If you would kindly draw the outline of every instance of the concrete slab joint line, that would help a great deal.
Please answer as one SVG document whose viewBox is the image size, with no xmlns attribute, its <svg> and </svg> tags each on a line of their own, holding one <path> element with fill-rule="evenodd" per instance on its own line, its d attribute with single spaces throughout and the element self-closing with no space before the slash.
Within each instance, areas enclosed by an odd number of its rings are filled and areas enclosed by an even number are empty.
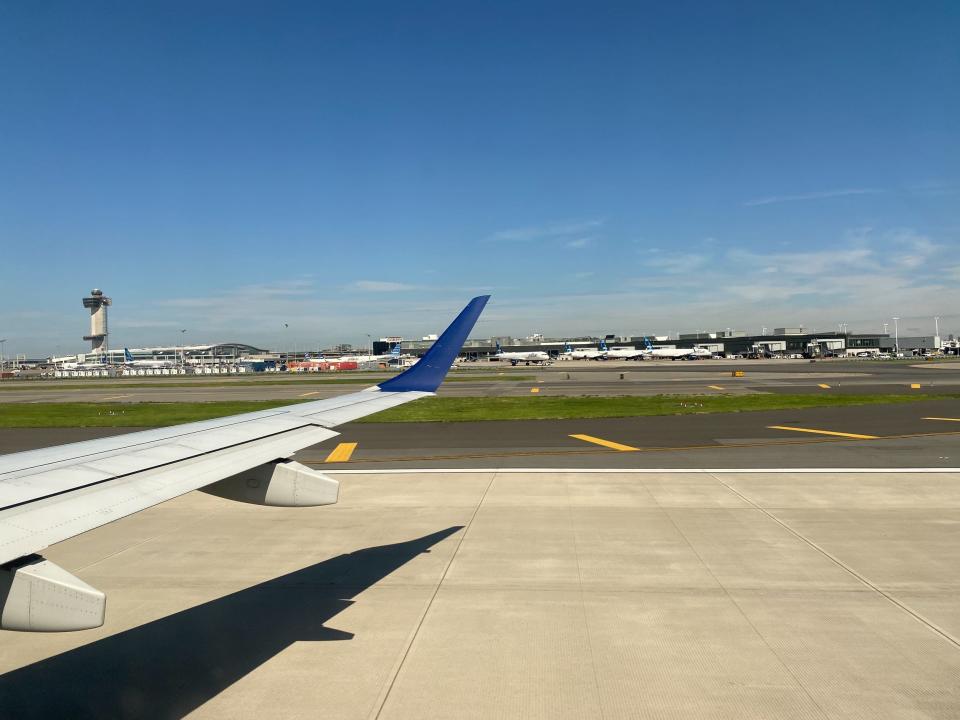
<svg viewBox="0 0 960 720">
<path fill-rule="evenodd" d="M 833 563 L 868 588 L 945 640 L 960 650 L 960 640 L 886 591 L 882 589 L 860 573 L 792 527 L 773 513 L 755 502 L 719 477 L 725 471 L 719 470 L 710 473 L 714 479 L 752 507 L 758 510 L 789 533 Z"/>
<path fill-rule="evenodd" d="M 736 599 L 697 549 L 675 520 L 669 509 L 664 509 L 664 513 L 677 534 L 685 543 L 695 557 L 724 594 L 743 620 L 750 628 L 752 632 L 775 658 L 784 672 L 792 679 L 795 684 L 824 718 L 830 717 L 813 696 L 808 688 L 794 672 L 764 635 L 756 626 Z M 739 497 L 747 503 L 753 504 L 739 493 L 714 475 L 715 480 L 725 487 L 728 491 Z"/>
<path fill-rule="evenodd" d="M 570 496 L 570 482 L 564 482 L 567 498 L 567 512 L 577 569 L 578 592 L 582 617 L 584 624 L 584 630 L 590 655 L 590 661 L 594 685 L 595 699 L 600 719 L 604 717 L 601 689 L 592 637 L 589 624 L 584 587 L 582 566 L 576 526 L 573 513 L 573 503 Z"/>
<path fill-rule="evenodd" d="M 389 698 L 394 686 L 424 623 L 445 580 L 449 571 L 474 523 L 478 512 L 497 477 L 497 471 L 492 471 L 490 479 L 465 526 L 460 533 L 460 537 L 444 568 L 443 572 L 405 643 L 399 657 L 387 679 L 368 717 L 371 720 L 379 718 Z"/>
</svg>

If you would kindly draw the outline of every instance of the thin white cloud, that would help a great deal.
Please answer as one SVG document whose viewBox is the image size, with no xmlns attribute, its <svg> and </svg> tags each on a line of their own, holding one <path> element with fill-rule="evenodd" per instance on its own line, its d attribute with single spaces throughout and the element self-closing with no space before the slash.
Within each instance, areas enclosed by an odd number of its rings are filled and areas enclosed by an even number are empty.
<svg viewBox="0 0 960 720">
<path fill-rule="evenodd" d="M 367 292 L 402 292 L 416 290 L 420 288 L 415 285 L 389 281 L 361 280 L 355 282 L 350 285 L 351 289 Z"/>
<path fill-rule="evenodd" d="M 603 219 L 592 219 L 583 221 L 563 222 L 534 226 L 529 226 L 503 230 L 492 234 L 487 240 L 525 242 L 544 239 L 568 238 L 570 236 L 579 235 L 596 230 L 605 224 Z"/>
<path fill-rule="evenodd" d="M 566 242 L 566 247 L 573 249 L 583 249 L 589 247 L 596 241 L 596 237 L 591 236 L 589 237 L 583 237 L 574 239 Z"/>
<path fill-rule="evenodd" d="M 779 195 L 763 197 L 745 201 L 743 205 L 749 207 L 789 202 L 821 199 L 846 196 L 857 195 L 879 194 L 884 190 L 873 188 L 848 188 L 844 189 L 804 193 L 788 195 Z"/>
<path fill-rule="evenodd" d="M 688 273 L 697 271 L 706 265 L 710 258 L 709 254 L 693 253 L 664 253 L 658 250 L 650 251 L 653 255 L 644 261 L 645 266 L 660 273 L 670 275 Z"/>
</svg>

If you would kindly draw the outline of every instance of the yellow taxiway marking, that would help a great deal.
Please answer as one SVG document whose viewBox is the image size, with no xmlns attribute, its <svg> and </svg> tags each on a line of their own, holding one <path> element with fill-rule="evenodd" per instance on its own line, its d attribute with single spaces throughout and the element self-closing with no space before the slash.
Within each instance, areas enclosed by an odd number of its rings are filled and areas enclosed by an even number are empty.
<svg viewBox="0 0 960 720">
<path fill-rule="evenodd" d="M 516 450 L 490 453 L 486 452 L 455 454 L 442 454 L 413 457 L 409 456 L 385 456 L 363 460 L 364 463 L 373 464 L 387 463 L 392 464 L 422 461 L 442 461 L 472 459 L 592 455 L 606 453 L 605 449 L 598 448 L 586 449 L 552 450 Z M 637 448 L 636 452 L 651 453 L 710 450 L 738 450 L 755 447 L 772 447 L 802 445 L 813 445 L 842 442 L 845 438 L 818 437 L 811 439 L 790 439 L 728 445 L 710 444 Z M 916 433 L 876 437 L 880 441 L 924 437 L 960 437 L 960 432 L 946 432 Z M 322 464 L 323 460 L 311 458 L 304 458 L 297 461 L 310 465 Z"/>
<path fill-rule="evenodd" d="M 350 459 L 357 446 L 357 443 L 339 443 L 330 453 L 324 461 L 328 463 L 337 462 L 348 462 Z"/>
<path fill-rule="evenodd" d="M 921 419 L 927 420 L 938 421 L 960 422 L 960 418 L 935 417 L 925 417 Z"/>
<path fill-rule="evenodd" d="M 804 428 L 788 426 L 781 426 L 768 426 L 769 429 L 775 429 L 825 435 L 843 437 L 855 439 L 878 439 L 878 436 L 831 431 L 825 430 Z"/>
<path fill-rule="evenodd" d="M 532 387 L 534 388 L 530 388 L 530 393 L 538 393 L 540 392 L 540 388 L 538 387 Z"/>
<path fill-rule="evenodd" d="M 709 385 L 708 388 L 716 390 L 724 390 L 725 388 L 721 386 L 715 385 Z"/>
<path fill-rule="evenodd" d="M 118 395 L 105 397 L 101 399 L 103 401 L 119 399 L 132 397 L 132 394 L 125 394 L 121 395 Z"/>
<path fill-rule="evenodd" d="M 583 434 L 571 434 L 570 437 L 609 448 L 619 451 L 636 451 L 640 449 L 638 448 L 623 444 Z"/>
<path fill-rule="evenodd" d="M 822 384 L 818 384 L 818 388 L 819 387 L 823 389 L 830 389 L 830 385 L 828 384 L 820 383 Z"/>
<path fill-rule="evenodd" d="M 315 395 L 320 393 L 322 391 L 311 391 L 313 392 L 308 392 L 300 395 L 299 397 L 306 397 Z"/>
<path fill-rule="evenodd" d="M 911 389 L 920 389 L 921 387 L 922 386 L 918 383 L 913 383 L 910 385 Z"/>
</svg>

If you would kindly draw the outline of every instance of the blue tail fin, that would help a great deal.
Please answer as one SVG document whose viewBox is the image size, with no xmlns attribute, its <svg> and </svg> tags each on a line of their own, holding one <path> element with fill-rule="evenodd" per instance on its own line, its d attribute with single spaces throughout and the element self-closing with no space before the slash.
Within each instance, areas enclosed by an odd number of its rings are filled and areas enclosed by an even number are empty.
<svg viewBox="0 0 960 720">
<path fill-rule="evenodd" d="M 645 335 L 644 337 L 644 342 L 647 350 L 651 350 L 653 349 L 652 345 L 649 340 Z"/>
<path fill-rule="evenodd" d="M 607 351 L 608 349 L 604 339 L 600 341 L 599 349 L 602 351 Z"/>
<path fill-rule="evenodd" d="M 124 361 L 128 363 L 133 362 L 134 359 L 128 348 L 124 348 Z"/>
<path fill-rule="evenodd" d="M 379 384 L 381 390 L 395 392 L 419 391 L 432 392 L 441 384 L 485 306 L 490 296 L 480 296 L 471 300 L 465 308 L 435 342 L 423 357 L 414 366 L 402 373 Z"/>
</svg>

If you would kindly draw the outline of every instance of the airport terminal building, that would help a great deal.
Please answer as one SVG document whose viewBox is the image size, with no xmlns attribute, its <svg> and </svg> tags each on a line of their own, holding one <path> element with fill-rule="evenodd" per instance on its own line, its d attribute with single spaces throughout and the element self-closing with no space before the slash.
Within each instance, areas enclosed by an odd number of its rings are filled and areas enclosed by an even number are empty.
<svg viewBox="0 0 960 720">
<path fill-rule="evenodd" d="M 567 345 L 573 348 L 596 348 L 602 340 L 609 348 L 644 349 L 648 340 L 654 347 L 685 349 L 697 347 L 709 350 L 713 355 L 727 357 L 801 357 L 812 358 L 846 356 L 869 356 L 899 352 L 909 354 L 924 354 L 944 349 L 938 336 L 896 337 L 883 333 L 809 332 L 801 328 L 775 328 L 772 333 L 750 335 L 743 331 L 729 330 L 681 334 L 676 338 L 649 336 L 626 336 L 582 337 L 567 339 L 497 337 L 488 339 L 470 339 L 464 346 L 462 355 L 475 360 L 486 359 L 496 354 L 497 342 L 505 352 L 525 352 L 542 351 L 555 358 L 562 356 Z M 400 341 L 401 352 L 419 357 L 431 346 L 434 338 Z M 374 343 L 374 354 L 387 354 L 397 338 L 386 338 Z"/>
</svg>

